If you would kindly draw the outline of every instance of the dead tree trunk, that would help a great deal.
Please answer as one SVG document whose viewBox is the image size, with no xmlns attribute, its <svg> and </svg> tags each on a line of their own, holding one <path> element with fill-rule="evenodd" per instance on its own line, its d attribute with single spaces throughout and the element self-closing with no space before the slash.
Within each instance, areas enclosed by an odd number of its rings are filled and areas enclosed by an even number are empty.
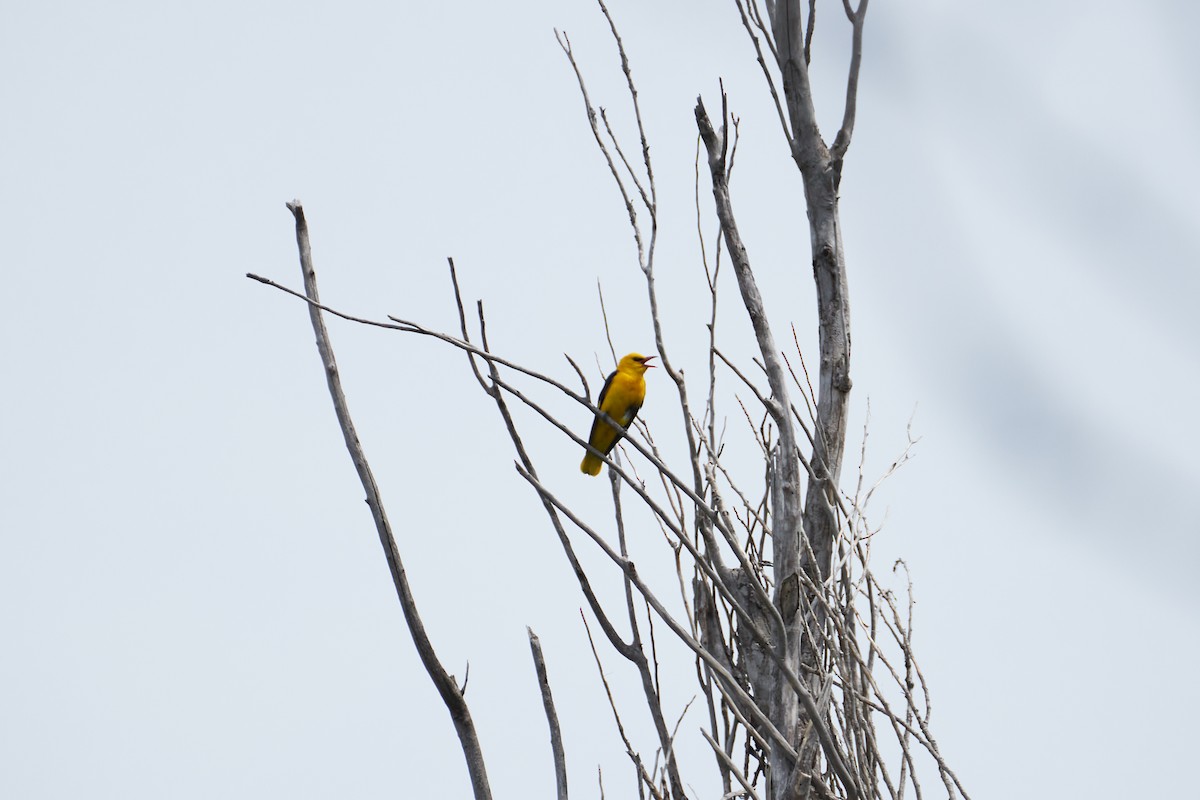
<svg viewBox="0 0 1200 800">
<path fill-rule="evenodd" d="M 772 464 L 772 501 L 775 602 L 787 628 L 785 663 L 807 682 L 811 696 L 826 699 L 817 710 L 822 717 L 828 713 L 830 671 L 826 665 L 825 651 L 832 639 L 826 631 L 831 563 L 838 535 L 837 494 L 845 446 L 850 380 L 850 324 L 846 264 L 839 221 L 838 194 L 843 158 L 853 133 L 863 28 L 868 0 L 861 0 L 857 9 L 847 0 L 842 5 L 852 27 L 852 52 L 842 124 L 831 148 L 826 145 L 817 125 L 808 69 L 816 3 L 809 2 L 807 34 L 799 0 L 768 1 L 769 35 L 754 1 L 749 7 L 738 4 L 780 111 L 793 160 L 802 173 L 817 302 L 820 361 L 815 420 L 802 514 L 797 514 L 802 453 L 796 448 L 787 396 L 772 386 L 773 398 L 789 419 L 776 418 L 782 433 Z M 780 675 L 776 677 L 775 725 L 793 742 L 800 758 L 793 764 L 777 748 L 772 752 L 770 796 L 774 799 L 813 797 L 813 780 L 819 771 L 820 744 L 800 699 Z M 768 37 L 783 87 L 784 100 L 781 106 L 754 27 Z"/>
</svg>

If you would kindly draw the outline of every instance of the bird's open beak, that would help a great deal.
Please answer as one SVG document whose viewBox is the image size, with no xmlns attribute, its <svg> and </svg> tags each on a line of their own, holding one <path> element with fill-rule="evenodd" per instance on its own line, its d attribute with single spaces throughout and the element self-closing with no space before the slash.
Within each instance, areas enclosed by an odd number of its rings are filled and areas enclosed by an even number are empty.
<svg viewBox="0 0 1200 800">
<path fill-rule="evenodd" d="M 657 365 L 647 363 L 655 358 L 654 356 L 644 358 L 643 363 L 646 368 L 653 368 Z"/>
</svg>

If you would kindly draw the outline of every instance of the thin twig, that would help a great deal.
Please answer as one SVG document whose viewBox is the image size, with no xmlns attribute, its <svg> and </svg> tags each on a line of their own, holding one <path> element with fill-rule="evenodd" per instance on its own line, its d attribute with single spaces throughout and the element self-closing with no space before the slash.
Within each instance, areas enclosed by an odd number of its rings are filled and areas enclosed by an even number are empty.
<svg viewBox="0 0 1200 800">
<path fill-rule="evenodd" d="M 655 788 L 652 775 L 647 772 L 639 754 L 635 751 L 626 733 L 599 655 L 586 618 L 581 612 L 581 618 L 585 627 L 591 650 L 621 739 L 625 746 L 626 752 L 633 764 L 641 782 L 650 788 L 652 794 L 660 800 L 664 800 Z"/>
<path fill-rule="evenodd" d="M 709 744 L 717 758 L 725 768 L 742 786 L 747 796 L 755 800 L 761 800 L 750 781 L 707 731 L 701 728 L 700 733 Z"/>
</svg>

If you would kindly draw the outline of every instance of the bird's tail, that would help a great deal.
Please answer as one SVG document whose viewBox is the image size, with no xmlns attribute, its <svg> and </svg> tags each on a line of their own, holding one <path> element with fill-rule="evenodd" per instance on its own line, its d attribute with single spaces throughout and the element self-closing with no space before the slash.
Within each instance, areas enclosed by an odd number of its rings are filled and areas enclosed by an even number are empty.
<svg viewBox="0 0 1200 800">
<path fill-rule="evenodd" d="M 589 475 L 596 476 L 600 474 L 602 468 L 603 462 L 599 457 L 590 452 L 588 452 L 583 459 L 580 466 L 581 472 Z"/>
</svg>

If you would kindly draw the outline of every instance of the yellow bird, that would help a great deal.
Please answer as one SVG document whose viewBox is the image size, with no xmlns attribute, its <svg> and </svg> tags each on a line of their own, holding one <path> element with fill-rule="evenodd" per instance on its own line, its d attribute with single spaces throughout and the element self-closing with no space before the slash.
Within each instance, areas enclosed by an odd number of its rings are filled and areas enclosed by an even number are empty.
<svg viewBox="0 0 1200 800">
<path fill-rule="evenodd" d="M 646 363 L 654 358 L 630 352 L 621 359 L 615 371 L 608 376 L 597 400 L 597 406 L 621 427 L 617 428 L 597 415 L 589 436 L 589 445 L 605 455 L 611 451 L 624 435 L 625 431 L 635 418 L 644 400 L 646 388 L 644 374 L 652 365 Z M 589 449 L 581 464 L 581 471 L 592 476 L 599 475 L 604 461 Z"/>
</svg>

